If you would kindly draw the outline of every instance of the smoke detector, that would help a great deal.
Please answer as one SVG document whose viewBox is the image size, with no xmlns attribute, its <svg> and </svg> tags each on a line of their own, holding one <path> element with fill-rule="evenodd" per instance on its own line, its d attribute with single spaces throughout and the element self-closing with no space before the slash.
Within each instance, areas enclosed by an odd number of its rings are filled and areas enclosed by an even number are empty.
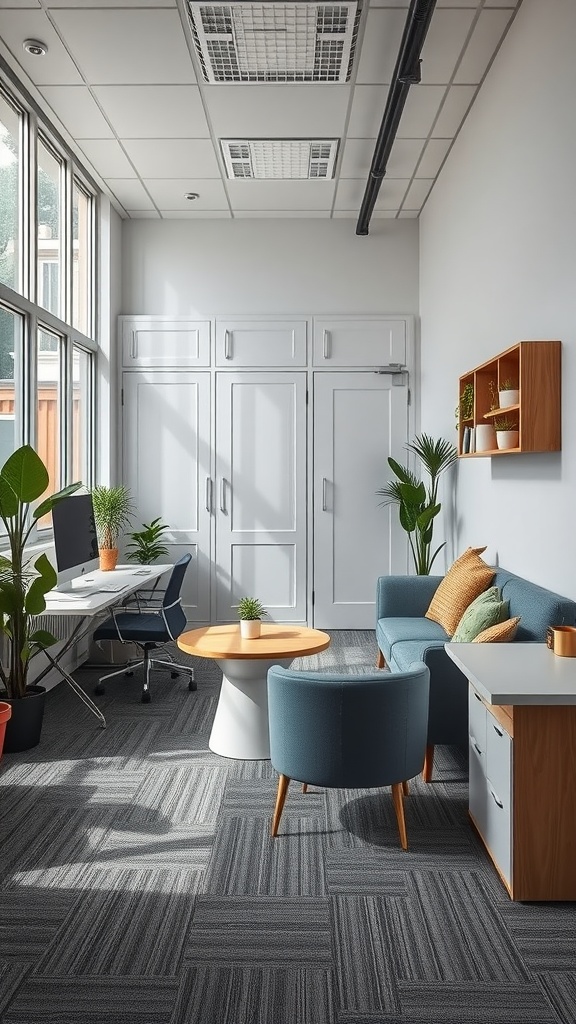
<svg viewBox="0 0 576 1024">
<path fill-rule="evenodd" d="M 48 52 L 48 48 L 46 44 L 38 40 L 30 39 L 26 39 L 23 43 L 23 47 L 26 52 L 34 56 L 44 56 Z"/>
<path fill-rule="evenodd" d="M 196 48 L 205 81 L 211 83 L 284 83 L 345 82 L 349 79 L 354 55 L 360 12 L 359 3 L 298 2 L 290 3 L 279 2 L 257 3 L 231 2 L 197 3 L 188 0 L 188 10 Z"/>
<path fill-rule="evenodd" d="M 228 178 L 233 179 L 328 179 L 333 178 L 339 140 L 301 140 L 281 139 L 239 140 L 221 139 L 220 144 Z"/>
</svg>

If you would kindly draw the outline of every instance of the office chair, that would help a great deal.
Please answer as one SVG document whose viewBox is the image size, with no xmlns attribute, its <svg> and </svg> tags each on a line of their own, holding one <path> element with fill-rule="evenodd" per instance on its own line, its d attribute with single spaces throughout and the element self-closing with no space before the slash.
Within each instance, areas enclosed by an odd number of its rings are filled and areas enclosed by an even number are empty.
<svg viewBox="0 0 576 1024">
<path fill-rule="evenodd" d="M 149 657 L 152 652 L 177 639 L 186 626 L 186 617 L 181 605 L 180 593 L 184 577 L 191 558 L 191 554 L 186 554 L 175 563 L 160 605 L 156 610 L 151 610 L 148 604 L 138 605 L 138 609 L 115 611 L 95 630 L 94 639 L 97 643 L 105 640 L 135 643 L 142 652 L 142 657 L 138 657 L 121 668 L 101 676 L 94 692 L 98 695 L 105 694 L 104 681 L 119 675 L 132 676 L 136 667 L 143 666 L 144 681 L 141 699 L 143 703 L 150 703 L 150 670 L 154 667 L 163 667 L 171 669 L 171 677 L 176 678 L 181 671 L 189 675 L 189 691 L 197 689 L 193 669 L 176 663 L 169 652 L 164 652 L 165 660 Z"/>
<path fill-rule="evenodd" d="M 290 779 L 298 779 L 305 793 L 309 784 L 331 788 L 376 788 L 390 785 L 402 846 L 406 850 L 408 846 L 402 798 L 408 791 L 408 780 L 422 772 L 426 746 L 429 693 L 429 669 L 418 661 L 408 671 L 399 673 L 372 673 L 354 676 L 320 672 L 295 671 L 276 666 L 268 670 L 268 697 L 271 764 L 280 774 L 271 831 L 273 838 L 277 833 Z"/>
</svg>

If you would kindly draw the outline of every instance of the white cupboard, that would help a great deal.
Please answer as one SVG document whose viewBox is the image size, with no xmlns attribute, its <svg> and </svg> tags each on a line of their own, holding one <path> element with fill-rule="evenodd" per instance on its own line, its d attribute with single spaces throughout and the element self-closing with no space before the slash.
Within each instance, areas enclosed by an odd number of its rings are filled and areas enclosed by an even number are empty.
<svg viewBox="0 0 576 1024">
<path fill-rule="evenodd" d="M 122 477 L 135 496 L 139 522 L 161 516 L 170 526 L 171 558 L 189 550 L 195 559 L 187 574 L 184 602 L 190 624 L 235 620 L 237 600 L 244 595 L 258 596 L 274 621 L 307 622 L 320 628 L 373 628 L 376 576 L 408 569 L 406 537 L 389 509 L 380 508 L 376 491 L 389 478 L 388 455 L 402 459 L 409 434 L 408 372 L 411 364 L 412 321 L 410 317 L 232 317 L 198 320 L 122 316 L 120 322 L 119 358 L 123 393 Z M 391 364 L 403 371 L 381 374 L 377 369 Z"/>
</svg>

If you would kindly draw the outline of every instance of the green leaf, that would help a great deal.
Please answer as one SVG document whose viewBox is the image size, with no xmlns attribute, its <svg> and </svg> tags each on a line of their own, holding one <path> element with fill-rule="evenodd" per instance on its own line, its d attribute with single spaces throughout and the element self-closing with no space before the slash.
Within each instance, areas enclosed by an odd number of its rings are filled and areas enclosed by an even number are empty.
<svg viewBox="0 0 576 1024">
<path fill-rule="evenodd" d="M 79 488 L 83 486 L 81 482 L 76 482 L 55 493 L 42 501 L 35 509 L 33 513 L 33 519 L 37 520 L 51 511 L 55 504 L 64 498 L 76 492 Z"/>
<path fill-rule="evenodd" d="M 441 509 L 441 504 L 436 504 L 438 505 L 428 507 L 423 510 L 418 517 L 417 525 L 420 531 L 424 531 L 435 517 L 437 516 Z"/>
<path fill-rule="evenodd" d="M 49 484 L 48 472 L 42 460 L 30 445 L 24 445 L 13 453 L 8 459 L 0 471 L 0 479 L 6 483 L 18 500 L 24 503 L 30 503 L 40 497 L 45 491 Z M 4 493 L 0 492 L 0 501 L 3 505 Z"/>
<path fill-rule="evenodd" d="M 399 520 L 402 527 L 407 533 L 412 533 L 416 528 L 417 515 L 413 509 L 403 503 L 401 503 L 399 511 Z"/>
<path fill-rule="evenodd" d="M 406 483 L 414 485 L 418 485 L 418 479 L 408 468 L 401 465 L 394 459 L 392 457 L 388 457 L 388 462 L 393 471 L 403 483 Z"/>
<path fill-rule="evenodd" d="M 57 638 L 52 635 L 49 631 L 40 629 L 30 634 L 29 639 L 29 644 L 34 644 L 43 649 L 47 648 L 57 642 Z"/>
</svg>

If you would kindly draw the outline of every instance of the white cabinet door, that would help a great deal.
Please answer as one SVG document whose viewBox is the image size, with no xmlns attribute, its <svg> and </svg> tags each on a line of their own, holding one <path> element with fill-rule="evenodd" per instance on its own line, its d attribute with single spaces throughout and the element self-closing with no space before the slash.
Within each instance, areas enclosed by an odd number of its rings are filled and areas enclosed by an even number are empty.
<svg viewBox="0 0 576 1024">
<path fill-rule="evenodd" d="M 216 365 L 220 367 L 247 367 L 306 366 L 307 358 L 307 320 L 295 321 L 287 320 L 269 321 L 265 320 L 243 321 L 233 320 L 227 321 L 217 320 L 216 325 Z"/>
<path fill-rule="evenodd" d="M 136 527 L 159 516 L 171 527 L 168 536 L 169 556 L 164 560 L 175 561 L 186 551 L 193 555 L 184 581 L 183 603 L 189 622 L 210 622 L 210 493 L 211 489 L 210 444 L 210 373 L 141 371 L 123 374 L 123 481 L 132 491 L 137 509 Z"/>
<path fill-rule="evenodd" d="M 314 378 L 314 626 L 321 628 L 352 628 L 373 629 L 375 624 L 375 594 L 377 577 L 391 573 L 406 573 L 408 564 L 406 536 L 399 524 L 396 509 L 382 508 L 376 492 L 391 477 L 387 456 L 402 460 L 407 436 L 407 386 L 394 385 L 391 377 L 368 372 L 350 373 L 315 373 Z"/>
<path fill-rule="evenodd" d="M 274 621 L 306 622 L 306 373 L 259 372 L 217 374 L 216 398 L 217 420 L 216 449 L 216 618 L 219 623 L 236 619 L 238 601 L 243 595 L 259 598 Z"/>
<path fill-rule="evenodd" d="M 406 364 L 407 354 L 407 325 L 405 319 L 362 318 L 314 319 L 313 362 L 314 366 L 358 366 L 378 366 L 390 363 Z"/>
<path fill-rule="evenodd" d="M 124 368 L 151 367 L 171 367 L 210 366 L 210 321 L 168 320 L 161 318 L 137 316 L 120 318 L 121 332 L 122 364 Z"/>
</svg>

